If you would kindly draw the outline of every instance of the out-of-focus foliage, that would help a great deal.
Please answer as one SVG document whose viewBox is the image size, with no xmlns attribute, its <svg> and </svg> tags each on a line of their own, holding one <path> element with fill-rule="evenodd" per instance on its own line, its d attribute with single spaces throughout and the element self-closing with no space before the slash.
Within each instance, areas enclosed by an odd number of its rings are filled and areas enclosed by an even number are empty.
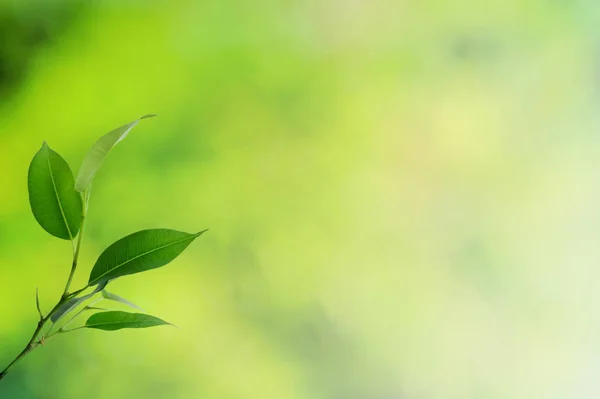
<svg viewBox="0 0 600 399">
<path fill-rule="evenodd" d="M 158 329 L 110 334 L 81 330 L 72 342 L 56 339 L 1 382 L 0 398 L 241 398 L 331 399 L 598 398 L 600 320 L 597 316 L 600 239 L 599 3 L 587 0 L 395 1 L 314 0 L 292 1 L 251 0 L 109 1 L 82 2 L 8 0 L 1 3 L 0 30 L 0 354 L 0 364 L 15 356 L 35 323 L 35 291 L 22 288 L 46 282 L 40 296 L 43 307 L 59 295 L 69 270 L 70 244 L 59 245 L 38 228 L 27 207 L 27 164 L 44 139 L 74 166 L 99 135 L 146 112 L 161 115 L 125 140 L 96 177 L 77 287 L 82 286 L 98 255 L 115 239 L 144 228 L 212 229 L 172 266 L 147 273 L 143 282 L 116 281 L 114 289 L 152 314 L 165 315 L 181 329 Z"/>
<path fill-rule="evenodd" d="M 65 31 L 78 16 L 82 7 L 74 1 L 59 1 L 53 0 L 49 1 L 21 2 L 7 0 L 0 3 L 0 55 L 0 100 L 10 100 L 11 90 L 18 90 L 18 85 L 23 83 L 29 68 L 36 57 L 36 53 L 40 51 L 43 47 L 51 43 L 56 43 L 54 40 Z"/>
</svg>

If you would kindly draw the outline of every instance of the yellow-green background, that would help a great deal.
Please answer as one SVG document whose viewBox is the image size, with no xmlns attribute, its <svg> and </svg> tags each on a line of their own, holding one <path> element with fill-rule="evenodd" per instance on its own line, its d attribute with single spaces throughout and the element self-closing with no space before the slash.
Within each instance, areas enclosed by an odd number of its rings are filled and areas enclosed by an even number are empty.
<svg viewBox="0 0 600 399">
<path fill-rule="evenodd" d="M 210 227 L 180 258 L 165 268 L 113 282 L 111 289 L 179 327 L 117 332 L 81 331 L 56 338 L 25 359 L 0 384 L 0 398 L 431 399 L 588 399 L 600 397 L 600 7 L 594 0 L 405 0 L 307 0 L 51 1 L 1 0 L 0 5 L 0 367 L 18 354 L 36 325 L 35 288 L 39 286 L 43 309 L 48 310 L 62 291 L 70 266 L 71 244 L 50 237 L 36 224 L 27 204 L 26 173 L 31 158 L 45 140 L 77 169 L 85 153 L 99 135 L 149 112 L 160 116 L 143 122 L 111 154 L 95 182 L 77 286 L 82 286 L 97 255 L 115 240 L 142 228 L 165 227 L 191 232 Z"/>
</svg>

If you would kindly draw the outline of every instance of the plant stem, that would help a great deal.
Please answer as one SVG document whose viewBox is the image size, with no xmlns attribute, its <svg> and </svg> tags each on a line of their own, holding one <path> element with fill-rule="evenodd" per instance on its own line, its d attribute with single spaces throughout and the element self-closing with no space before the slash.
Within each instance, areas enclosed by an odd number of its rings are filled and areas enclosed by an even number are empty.
<svg viewBox="0 0 600 399">
<path fill-rule="evenodd" d="M 37 327 L 28 343 L 22 351 L 17 356 L 4 370 L 0 372 L 0 381 L 5 377 L 9 370 L 13 366 L 28 354 L 44 342 L 44 336 L 39 342 L 37 338 L 51 317 L 58 309 L 61 306 L 70 299 L 76 296 L 87 288 L 87 286 L 72 293 L 68 292 L 76 270 L 81 246 L 89 196 L 89 191 L 86 191 L 82 196 L 83 205 L 82 210 L 80 230 L 75 249 L 70 273 L 63 293 L 60 299 L 53 309 L 43 318 L 39 305 L 39 298 L 36 291 L 36 303 L 40 317 Z"/>
<path fill-rule="evenodd" d="M 24 357 L 39 346 L 41 343 L 37 338 L 51 317 L 56 311 L 61 306 L 66 302 L 72 298 L 76 296 L 87 288 L 86 287 L 71 294 L 67 295 L 67 297 L 61 298 L 52 310 L 43 318 L 39 321 L 37 327 L 32 336 L 30 340 L 22 351 L 17 356 L 0 374 L 0 381 L 5 377 L 9 370 L 13 366 Z"/>
<path fill-rule="evenodd" d="M 36 329 L 33 334 L 31 339 L 22 351 L 17 356 L 0 374 L 0 381 L 6 375 L 11 367 L 12 367 L 20 360 L 40 345 L 40 342 L 36 340 L 38 336 L 50 318 L 53 313 L 64 303 L 71 298 L 62 298 L 47 316 L 43 318 L 39 321 Z"/>
<path fill-rule="evenodd" d="M 68 292 L 77 268 L 78 260 L 80 252 L 83 235 L 86 218 L 87 210 L 87 192 L 82 194 L 82 200 L 83 202 L 81 219 L 80 228 L 76 246 L 75 249 L 71 270 L 63 293 L 62 298 L 65 298 L 69 294 Z"/>
</svg>

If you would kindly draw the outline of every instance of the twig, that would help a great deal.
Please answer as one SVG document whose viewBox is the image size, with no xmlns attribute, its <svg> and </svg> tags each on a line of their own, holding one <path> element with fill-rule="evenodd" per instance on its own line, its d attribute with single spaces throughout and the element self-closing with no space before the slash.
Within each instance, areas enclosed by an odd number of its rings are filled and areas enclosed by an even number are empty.
<svg viewBox="0 0 600 399">
<path fill-rule="evenodd" d="M 36 288 L 36 304 L 40 318 L 37 327 L 28 343 L 25 347 L 17 356 L 13 361 L 9 363 L 4 370 L 0 372 L 0 380 L 4 378 L 10 369 L 24 357 L 39 346 L 41 343 L 38 339 L 38 337 L 51 317 L 62 305 L 88 288 L 87 286 L 72 293 L 68 293 L 72 280 L 76 270 L 83 234 L 83 226 L 86 217 L 87 203 L 88 196 L 86 192 L 82 196 L 84 203 L 81 218 L 81 226 L 74 253 L 71 271 L 64 290 L 63 294 L 58 302 L 50 312 L 45 317 L 43 316 L 40 308 L 38 291 Z"/>
</svg>

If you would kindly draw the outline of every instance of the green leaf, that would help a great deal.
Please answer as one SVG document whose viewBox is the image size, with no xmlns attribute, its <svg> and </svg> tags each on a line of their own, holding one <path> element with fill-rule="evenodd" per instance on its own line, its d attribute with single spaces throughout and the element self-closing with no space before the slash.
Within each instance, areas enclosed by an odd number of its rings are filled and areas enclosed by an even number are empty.
<svg viewBox="0 0 600 399">
<path fill-rule="evenodd" d="M 52 314 L 51 319 L 52 322 L 55 323 L 76 308 L 81 304 L 94 295 L 98 292 L 104 289 L 108 282 L 106 281 L 98 285 L 94 291 L 88 294 L 81 297 L 75 297 L 70 299 L 64 303 Z"/>
<path fill-rule="evenodd" d="M 52 322 L 55 323 L 70 312 L 76 308 L 82 303 L 93 296 L 96 292 L 85 295 L 86 296 L 73 298 L 67 301 L 62 305 L 52 314 L 51 319 Z"/>
<path fill-rule="evenodd" d="M 41 148 L 34 157 L 30 165 L 28 175 L 28 186 L 30 205 L 35 218 L 42 227 L 50 234 L 61 239 L 70 240 L 77 236 L 80 226 L 82 211 L 82 197 L 74 188 L 74 181 L 73 174 L 67 162 L 44 142 Z"/>
<path fill-rule="evenodd" d="M 75 189 L 80 192 L 84 192 L 92 181 L 107 156 L 115 145 L 124 139 L 128 134 L 140 121 L 140 120 L 156 116 L 152 114 L 148 114 L 132 122 L 115 129 L 101 137 L 91 148 L 84 159 L 78 174 L 75 185 Z"/>
<path fill-rule="evenodd" d="M 117 302 L 121 303 L 130 307 L 138 310 L 143 311 L 141 308 L 124 298 L 118 295 L 114 294 L 111 293 L 105 290 L 102 291 L 103 298 Z"/>
<path fill-rule="evenodd" d="M 110 246 L 100 255 L 91 272 L 88 287 L 119 277 L 137 273 L 161 267 L 171 262 L 195 239 L 207 230 L 195 234 L 191 234 L 167 229 L 152 229 L 137 232 L 119 240 Z"/>
<path fill-rule="evenodd" d="M 97 313 L 93 315 L 86 321 L 85 328 L 98 329 L 108 331 L 113 331 L 128 328 L 145 328 L 163 325 L 169 325 L 171 324 L 153 316 L 137 313 L 130 313 L 119 311 L 109 311 L 107 312 Z"/>
</svg>

